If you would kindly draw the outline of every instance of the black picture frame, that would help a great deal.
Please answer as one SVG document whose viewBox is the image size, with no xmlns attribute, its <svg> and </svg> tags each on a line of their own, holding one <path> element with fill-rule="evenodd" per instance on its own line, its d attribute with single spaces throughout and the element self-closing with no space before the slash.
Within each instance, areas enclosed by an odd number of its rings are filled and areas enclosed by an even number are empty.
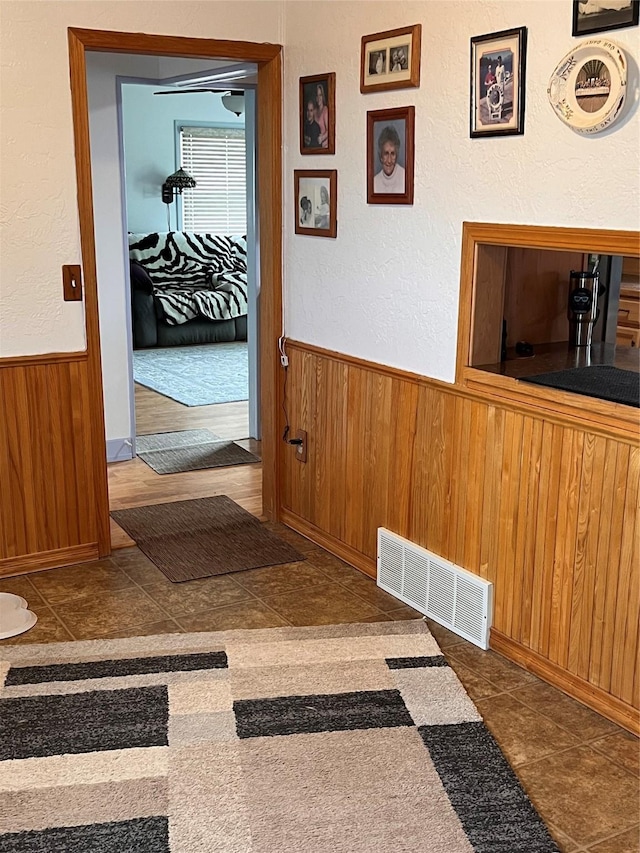
<svg viewBox="0 0 640 853">
<path fill-rule="evenodd" d="M 473 37 L 470 41 L 470 134 L 471 138 L 511 135 L 520 135 L 524 133 L 527 31 L 526 26 Z"/>
<path fill-rule="evenodd" d="M 586 5 L 584 0 L 573 0 L 572 36 L 577 37 L 600 32 L 637 26 L 640 19 L 640 0 L 630 0 L 629 6 L 623 9 L 610 9 L 584 14 L 580 7 Z"/>
</svg>

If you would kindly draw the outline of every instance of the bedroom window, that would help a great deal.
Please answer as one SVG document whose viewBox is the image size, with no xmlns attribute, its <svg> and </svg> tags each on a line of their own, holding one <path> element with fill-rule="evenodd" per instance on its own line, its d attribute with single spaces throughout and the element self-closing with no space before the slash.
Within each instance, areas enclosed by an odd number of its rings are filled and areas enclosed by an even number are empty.
<svg viewBox="0 0 640 853">
<path fill-rule="evenodd" d="M 244 128 L 203 126 L 194 127 L 182 126 L 179 133 L 181 166 L 196 180 L 196 187 L 182 194 L 182 230 L 227 235 L 242 235 L 246 233 L 246 152 Z"/>
</svg>

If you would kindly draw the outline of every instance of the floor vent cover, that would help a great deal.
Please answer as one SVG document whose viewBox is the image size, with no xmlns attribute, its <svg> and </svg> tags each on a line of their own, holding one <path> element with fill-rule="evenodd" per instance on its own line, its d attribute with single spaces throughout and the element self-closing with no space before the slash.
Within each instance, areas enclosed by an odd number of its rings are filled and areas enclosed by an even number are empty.
<svg viewBox="0 0 640 853">
<path fill-rule="evenodd" d="M 377 580 L 378 586 L 395 597 L 464 638 L 484 649 L 488 649 L 492 610 L 492 584 L 481 578 L 427 550 L 383 528 L 378 528 Z"/>
</svg>

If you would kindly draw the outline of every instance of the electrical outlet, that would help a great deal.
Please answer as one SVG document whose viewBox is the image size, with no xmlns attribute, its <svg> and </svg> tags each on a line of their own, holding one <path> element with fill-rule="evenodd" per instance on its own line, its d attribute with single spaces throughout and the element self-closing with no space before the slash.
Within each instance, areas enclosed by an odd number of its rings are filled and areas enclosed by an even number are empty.
<svg viewBox="0 0 640 853">
<path fill-rule="evenodd" d="M 307 432 L 303 430 L 297 430 L 295 438 L 302 440 L 302 443 L 295 446 L 296 452 L 296 458 L 299 462 L 306 463 L 307 461 Z"/>
</svg>

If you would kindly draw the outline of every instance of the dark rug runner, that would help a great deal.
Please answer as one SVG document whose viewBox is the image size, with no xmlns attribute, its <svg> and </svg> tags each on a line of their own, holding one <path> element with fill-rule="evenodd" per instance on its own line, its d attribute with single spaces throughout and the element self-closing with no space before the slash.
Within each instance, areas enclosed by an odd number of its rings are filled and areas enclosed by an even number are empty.
<svg viewBox="0 0 640 853">
<path fill-rule="evenodd" d="M 581 394 L 601 399 L 636 407 L 640 407 L 640 377 L 638 373 L 606 365 L 595 365 L 524 377 L 520 377 L 523 381 Z"/>
<path fill-rule="evenodd" d="M 173 582 L 179 582 L 266 566 L 299 561 L 305 559 L 297 550 L 270 532 L 252 515 L 225 495 L 139 507 L 111 512 L 111 516 L 133 539 L 146 556 Z"/>
</svg>

